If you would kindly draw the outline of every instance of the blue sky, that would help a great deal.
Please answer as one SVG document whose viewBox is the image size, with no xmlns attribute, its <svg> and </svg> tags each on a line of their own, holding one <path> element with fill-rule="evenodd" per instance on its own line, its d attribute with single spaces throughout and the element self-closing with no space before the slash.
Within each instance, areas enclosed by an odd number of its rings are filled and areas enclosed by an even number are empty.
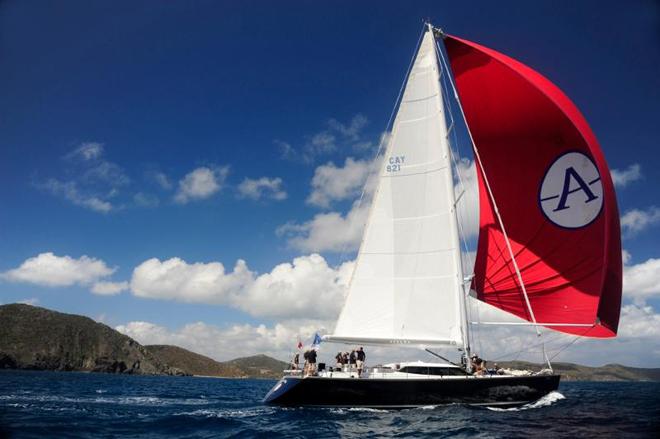
<svg viewBox="0 0 660 439">
<path fill-rule="evenodd" d="M 626 297 L 629 316 L 651 332 L 650 338 L 624 338 L 619 362 L 638 363 L 636 350 L 652 342 L 654 365 L 660 365 L 660 288 L 658 238 L 660 173 L 656 148 L 660 132 L 660 13 L 653 1 L 509 2 L 334 2 L 79 2 L 53 3 L 9 1 L 0 5 L 0 273 L 0 302 L 30 301 L 49 308 L 87 315 L 122 329 L 144 342 L 177 342 L 219 358 L 259 351 L 284 353 L 287 338 L 332 324 L 341 285 L 354 254 L 361 212 L 355 205 L 420 32 L 422 19 L 427 17 L 448 32 L 496 49 L 529 65 L 552 80 L 572 98 L 594 129 L 611 168 L 618 172 L 617 196 L 624 220 L 624 247 L 629 254 L 628 273 L 636 290 Z M 331 308 L 325 313 L 321 302 L 298 296 L 311 288 L 322 291 Z M 244 348 L 220 345 L 199 335 L 199 331 L 244 343 Z M 174 277 L 150 289 L 148 280 L 165 272 Z M 183 279 L 201 283 L 204 293 L 177 283 Z M 91 293 L 98 282 L 105 282 L 106 294 Z M 237 260 L 244 260 L 248 268 L 233 269 Z M 62 276 L 50 280 L 48 268 Z"/>
</svg>

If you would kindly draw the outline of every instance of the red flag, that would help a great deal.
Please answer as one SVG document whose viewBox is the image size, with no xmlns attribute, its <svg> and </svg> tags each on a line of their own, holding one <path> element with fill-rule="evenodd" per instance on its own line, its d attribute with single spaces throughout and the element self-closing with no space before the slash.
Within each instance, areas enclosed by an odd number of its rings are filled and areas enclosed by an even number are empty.
<svg viewBox="0 0 660 439">
<path fill-rule="evenodd" d="M 297 346 L 298 349 L 301 349 L 303 347 L 303 343 L 299 340 Z"/>
</svg>

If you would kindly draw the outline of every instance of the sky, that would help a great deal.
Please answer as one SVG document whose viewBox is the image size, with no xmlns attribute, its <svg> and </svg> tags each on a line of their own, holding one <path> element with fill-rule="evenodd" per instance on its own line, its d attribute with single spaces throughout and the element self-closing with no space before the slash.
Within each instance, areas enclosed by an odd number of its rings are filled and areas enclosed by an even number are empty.
<svg viewBox="0 0 660 439">
<path fill-rule="evenodd" d="M 556 360 L 660 367 L 660 209 L 657 140 L 660 136 L 660 9 L 657 2 L 637 0 L 624 3 L 614 1 L 388 2 L 232 2 L 76 1 L 64 2 L 5 1 L 0 4 L 0 303 L 24 302 L 64 312 L 87 315 L 146 343 L 174 343 L 220 360 L 263 352 L 286 359 L 299 337 L 307 342 L 315 331 L 330 333 L 342 305 L 369 204 L 359 202 L 399 91 L 425 19 L 451 33 L 505 53 L 542 73 L 571 97 L 596 133 L 614 177 L 621 216 L 624 253 L 624 303 L 618 339 L 603 341 L 580 340 L 557 354 Z M 527 340 L 509 326 L 479 347 L 488 354 L 512 347 L 519 357 Z M 464 132 L 455 146 L 464 157 L 457 171 L 473 186 L 474 168 Z M 476 200 L 473 195 L 462 206 L 467 229 L 474 240 Z M 558 351 L 573 339 L 554 338 Z"/>
</svg>

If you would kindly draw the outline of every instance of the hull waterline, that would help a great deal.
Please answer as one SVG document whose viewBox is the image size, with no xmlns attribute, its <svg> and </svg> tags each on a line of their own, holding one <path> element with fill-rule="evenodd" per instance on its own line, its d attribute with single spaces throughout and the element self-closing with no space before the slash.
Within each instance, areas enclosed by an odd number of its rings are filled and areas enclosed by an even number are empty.
<svg viewBox="0 0 660 439">
<path fill-rule="evenodd" d="M 349 407 L 383 407 L 398 408 L 434 405 L 457 404 L 511 406 L 520 405 L 534 401 L 559 388 L 560 375 L 539 375 L 535 376 L 513 376 L 469 377 L 438 379 L 358 379 L 315 377 L 284 377 L 271 389 L 264 399 L 264 404 L 294 407 L 304 406 Z"/>
</svg>

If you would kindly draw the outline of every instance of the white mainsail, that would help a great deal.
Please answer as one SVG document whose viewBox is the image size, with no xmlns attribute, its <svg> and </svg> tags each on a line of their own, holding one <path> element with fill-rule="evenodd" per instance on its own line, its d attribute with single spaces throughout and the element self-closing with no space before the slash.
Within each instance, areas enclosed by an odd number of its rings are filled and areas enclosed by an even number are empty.
<svg viewBox="0 0 660 439">
<path fill-rule="evenodd" d="M 374 198 L 345 303 L 333 334 L 324 338 L 329 341 L 369 344 L 392 344 L 426 346 L 464 344 L 462 312 L 463 277 L 455 208 L 453 179 L 434 37 L 430 26 L 424 36 L 409 75 L 380 172 L 378 188 Z"/>
</svg>

